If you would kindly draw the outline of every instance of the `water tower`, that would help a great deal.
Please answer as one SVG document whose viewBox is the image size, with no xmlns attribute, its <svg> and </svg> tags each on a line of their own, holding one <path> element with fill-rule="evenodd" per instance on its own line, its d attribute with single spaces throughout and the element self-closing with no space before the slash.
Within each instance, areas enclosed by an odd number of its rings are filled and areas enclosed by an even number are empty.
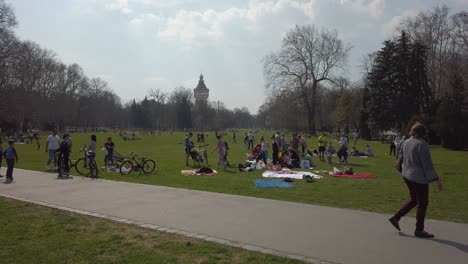
<svg viewBox="0 0 468 264">
<path fill-rule="evenodd" d="M 201 73 L 200 78 L 197 86 L 194 90 L 194 96 L 196 100 L 196 103 L 206 103 L 208 99 L 209 95 L 209 90 L 206 86 L 203 79 L 203 75 Z"/>
</svg>

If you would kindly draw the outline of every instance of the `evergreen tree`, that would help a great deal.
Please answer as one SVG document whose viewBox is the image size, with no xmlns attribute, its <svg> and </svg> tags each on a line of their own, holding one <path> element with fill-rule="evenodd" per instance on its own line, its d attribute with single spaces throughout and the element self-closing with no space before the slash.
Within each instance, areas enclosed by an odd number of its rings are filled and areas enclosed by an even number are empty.
<svg viewBox="0 0 468 264">
<path fill-rule="evenodd" d="M 396 122 L 396 114 L 394 110 L 395 101 L 394 86 L 394 81 L 391 64 L 393 59 L 392 57 L 395 50 L 395 43 L 391 41 L 385 41 L 384 46 L 381 50 L 377 52 L 375 60 L 371 70 L 368 75 L 369 100 L 366 105 L 367 112 L 369 115 L 369 127 L 374 130 L 383 130 L 392 129 Z"/>
</svg>

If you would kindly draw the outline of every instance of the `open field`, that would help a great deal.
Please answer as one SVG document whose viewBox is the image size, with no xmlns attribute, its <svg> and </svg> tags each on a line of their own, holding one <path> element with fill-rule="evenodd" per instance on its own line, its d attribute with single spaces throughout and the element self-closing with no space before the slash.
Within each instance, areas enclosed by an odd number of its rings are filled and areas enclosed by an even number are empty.
<svg viewBox="0 0 468 264">
<path fill-rule="evenodd" d="M 0 242 L 2 246 L 0 257 L 2 263 L 146 263 L 288 263 L 301 263 L 301 262 L 230 247 L 195 239 L 188 238 L 178 235 L 148 230 L 130 225 L 117 223 L 92 217 L 78 215 L 71 213 L 16 201 L 0 197 Z M 191 245 L 186 245 L 189 240 Z"/>
<path fill-rule="evenodd" d="M 114 134 L 110 133 L 98 133 L 98 146 L 102 146 L 108 136 L 112 136 L 116 145 L 116 151 L 127 156 L 129 151 L 133 151 L 143 156 L 154 159 L 157 164 L 156 171 L 150 175 L 141 175 L 137 173 L 127 176 L 123 176 L 118 173 L 106 173 L 101 171 L 99 176 L 106 179 L 167 186 L 190 189 L 241 195 L 338 207 L 358 209 L 367 211 L 389 213 L 396 211 L 407 197 L 407 190 L 398 174 L 394 168 L 394 158 L 388 156 L 388 145 L 377 142 L 358 141 L 357 148 L 362 151 L 366 144 L 370 144 L 374 151 L 379 157 L 366 159 L 354 158 L 349 158 L 349 166 L 353 167 L 355 172 L 370 173 L 378 176 L 378 179 L 345 179 L 330 177 L 326 177 L 314 183 L 306 183 L 300 180 L 294 183 L 297 188 L 291 189 L 256 189 L 253 182 L 254 178 L 261 178 L 261 172 L 240 172 L 235 168 L 231 168 L 226 171 L 221 171 L 215 176 L 187 176 L 181 175 L 180 171 L 188 168 L 184 166 L 184 147 L 182 143 L 185 133 L 179 133 L 148 136 L 142 135 L 142 140 L 124 141 Z M 468 177 L 464 172 L 464 166 L 468 160 L 468 152 L 449 151 L 433 145 L 431 152 L 436 169 L 443 180 L 445 187 L 443 192 L 436 191 L 436 186 L 431 186 L 430 204 L 427 218 L 468 223 Z M 16 166 L 20 168 L 44 171 L 47 158 L 43 142 L 41 150 L 37 151 L 36 146 L 27 144 L 16 146 L 21 160 Z M 230 145 L 229 158 L 230 164 L 244 163 L 247 152 L 243 143 L 243 133 L 237 133 L 238 143 L 233 145 L 230 133 L 225 138 Z M 89 143 L 89 134 L 73 134 L 73 157 L 77 158 L 81 156 L 78 150 L 81 145 Z M 215 145 L 214 133 L 210 132 L 206 141 L 210 144 L 208 148 L 211 167 L 216 169 L 216 153 L 212 152 Z M 318 170 L 330 170 L 332 167 L 322 163 L 314 158 Z M 310 148 L 317 148 L 316 138 L 307 139 Z M 267 138 L 271 137 L 272 132 L 260 132 L 256 134 L 257 141 L 262 134 Z M 99 167 L 103 164 L 103 158 L 98 152 L 97 159 Z M 44 142 L 47 135 L 41 135 Z"/>
</svg>

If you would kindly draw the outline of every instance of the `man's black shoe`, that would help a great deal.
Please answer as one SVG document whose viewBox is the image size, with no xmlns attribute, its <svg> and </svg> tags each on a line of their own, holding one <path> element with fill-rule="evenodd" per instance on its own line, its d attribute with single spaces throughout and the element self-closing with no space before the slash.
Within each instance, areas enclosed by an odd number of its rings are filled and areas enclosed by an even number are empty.
<svg viewBox="0 0 468 264">
<path fill-rule="evenodd" d="M 399 222 L 393 217 L 392 217 L 388 219 L 391 224 L 399 231 L 400 231 L 400 229 Z"/>
<path fill-rule="evenodd" d="M 429 233 L 425 231 L 415 231 L 415 236 L 421 238 L 433 238 L 434 236 L 434 235 Z"/>
</svg>

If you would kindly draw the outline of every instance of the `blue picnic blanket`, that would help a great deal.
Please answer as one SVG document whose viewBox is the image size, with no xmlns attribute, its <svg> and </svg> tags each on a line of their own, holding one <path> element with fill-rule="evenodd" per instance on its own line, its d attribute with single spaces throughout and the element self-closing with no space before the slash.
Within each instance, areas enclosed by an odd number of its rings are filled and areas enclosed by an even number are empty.
<svg viewBox="0 0 468 264">
<path fill-rule="evenodd" d="M 292 183 L 281 181 L 283 180 L 275 179 L 271 179 L 273 180 L 268 179 L 264 180 L 265 179 L 258 179 L 254 180 L 256 188 L 294 188 L 294 186 Z"/>
</svg>

